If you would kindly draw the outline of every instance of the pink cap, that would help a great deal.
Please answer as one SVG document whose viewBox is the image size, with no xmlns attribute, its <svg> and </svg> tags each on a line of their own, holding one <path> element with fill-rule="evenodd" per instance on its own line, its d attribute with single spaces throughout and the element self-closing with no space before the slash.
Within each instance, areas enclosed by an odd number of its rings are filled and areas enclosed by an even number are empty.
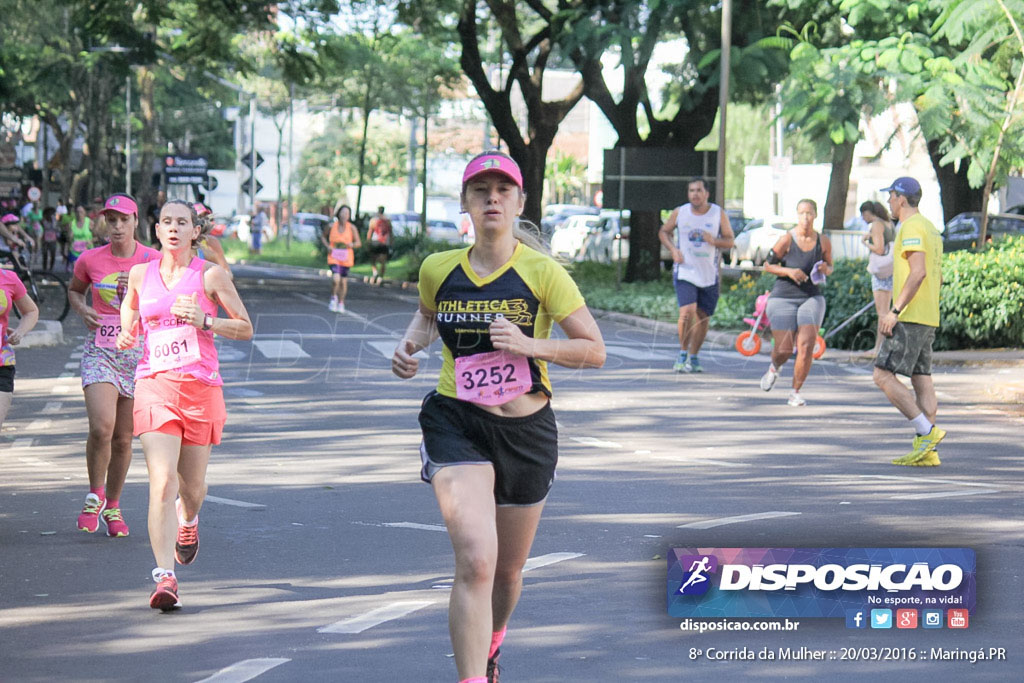
<svg viewBox="0 0 1024 683">
<path fill-rule="evenodd" d="M 102 211 L 114 211 L 128 215 L 138 214 L 138 208 L 136 202 L 124 195 L 113 195 L 106 200 Z"/>
<path fill-rule="evenodd" d="M 10 213 L 4 215 L 0 218 L 0 222 L 5 223 L 10 223 L 19 222 L 20 220 L 17 215 Z"/>
<path fill-rule="evenodd" d="M 197 216 L 202 217 L 212 214 L 212 210 L 200 202 L 194 203 L 192 208 L 196 212 Z"/>
<path fill-rule="evenodd" d="M 473 159 L 467 166 L 464 172 L 462 183 L 464 185 L 475 177 L 488 172 L 498 172 L 509 178 L 521 189 L 523 184 L 521 171 L 515 161 L 502 155 L 494 154 L 487 154 Z"/>
</svg>

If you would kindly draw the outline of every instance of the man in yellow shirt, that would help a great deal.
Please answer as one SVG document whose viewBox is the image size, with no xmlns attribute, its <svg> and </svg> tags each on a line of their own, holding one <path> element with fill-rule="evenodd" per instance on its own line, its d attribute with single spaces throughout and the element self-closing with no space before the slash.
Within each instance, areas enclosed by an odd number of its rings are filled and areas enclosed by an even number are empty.
<svg viewBox="0 0 1024 683">
<path fill-rule="evenodd" d="M 900 177 L 881 192 L 889 192 L 888 201 L 893 217 L 901 223 L 893 245 L 894 261 L 893 303 L 891 311 L 879 320 L 879 330 L 885 336 L 875 361 L 874 382 L 886 395 L 892 404 L 911 422 L 917 434 L 910 453 L 891 462 L 897 465 L 920 466 L 936 466 L 940 464 L 936 448 L 947 432 L 935 425 L 937 400 L 931 375 L 932 345 L 940 321 L 939 304 L 941 278 L 942 238 L 933 224 L 920 214 L 918 207 L 922 195 L 919 183 L 911 177 Z M 914 389 L 911 393 L 895 375 L 909 376 Z"/>
</svg>

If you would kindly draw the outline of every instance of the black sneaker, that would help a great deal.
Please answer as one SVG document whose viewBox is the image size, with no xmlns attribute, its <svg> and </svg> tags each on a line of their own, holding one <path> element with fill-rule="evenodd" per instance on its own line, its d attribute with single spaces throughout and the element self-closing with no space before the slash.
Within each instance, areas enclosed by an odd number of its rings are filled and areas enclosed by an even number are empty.
<svg viewBox="0 0 1024 683">
<path fill-rule="evenodd" d="M 498 664 L 498 660 L 500 657 L 500 646 L 495 652 L 493 656 L 488 659 L 486 673 L 487 683 L 499 683 L 500 669 Z"/>
</svg>

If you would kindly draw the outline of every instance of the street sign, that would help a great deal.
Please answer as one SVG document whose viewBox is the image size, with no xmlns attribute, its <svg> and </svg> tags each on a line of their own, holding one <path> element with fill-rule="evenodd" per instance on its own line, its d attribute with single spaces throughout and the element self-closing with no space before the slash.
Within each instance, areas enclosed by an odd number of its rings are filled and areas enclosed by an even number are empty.
<svg viewBox="0 0 1024 683">
<path fill-rule="evenodd" d="M 689 151 L 683 148 L 659 147 L 620 147 L 604 150 L 603 189 L 602 204 L 605 209 L 628 209 L 636 211 L 649 211 L 673 208 L 687 202 L 687 187 L 689 182 L 696 179 L 704 179 L 713 197 L 716 163 L 716 151 Z"/>
<path fill-rule="evenodd" d="M 178 154 L 176 155 L 165 155 L 164 160 L 164 174 L 169 185 L 176 185 L 205 184 L 207 180 L 208 161 L 206 157 L 188 154 Z"/>
<path fill-rule="evenodd" d="M 23 175 L 22 168 L 13 167 L 0 167 L 0 196 L 19 196 L 21 193 L 21 186 Z"/>
<path fill-rule="evenodd" d="M 41 199 L 42 195 L 40 188 L 33 186 L 27 190 L 26 195 L 29 200 L 33 202 L 37 202 Z"/>
<path fill-rule="evenodd" d="M 252 183 L 252 177 L 251 175 L 243 181 L 242 185 L 243 191 L 247 194 L 251 195 Z M 255 184 L 256 186 L 255 190 L 257 195 L 263 190 L 263 186 L 257 179 Z"/>
<path fill-rule="evenodd" d="M 250 171 L 253 168 L 251 164 L 252 158 L 252 149 L 242 156 L 242 163 L 246 168 L 250 168 Z M 255 165 L 257 168 L 264 163 L 264 159 L 257 150 L 256 154 Z"/>
<path fill-rule="evenodd" d="M 219 182 L 215 176 L 209 175 L 203 187 L 208 191 L 213 191 L 217 189 Z"/>
</svg>

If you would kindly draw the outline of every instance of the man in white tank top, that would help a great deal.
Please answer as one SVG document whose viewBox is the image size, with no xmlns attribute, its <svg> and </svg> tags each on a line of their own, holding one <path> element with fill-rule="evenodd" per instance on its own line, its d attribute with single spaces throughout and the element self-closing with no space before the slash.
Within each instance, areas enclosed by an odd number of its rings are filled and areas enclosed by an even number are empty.
<svg viewBox="0 0 1024 683">
<path fill-rule="evenodd" d="M 707 333 L 709 317 L 715 312 L 719 295 L 718 269 L 719 249 L 730 249 L 734 243 L 734 236 L 727 215 L 718 205 L 708 202 L 709 194 L 706 182 L 702 179 L 695 179 L 688 184 L 688 204 L 675 208 L 659 232 L 659 240 L 671 251 L 674 263 L 673 278 L 679 308 L 678 329 L 680 353 L 673 367 L 676 372 L 703 372 L 698 355 Z"/>
</svg>

